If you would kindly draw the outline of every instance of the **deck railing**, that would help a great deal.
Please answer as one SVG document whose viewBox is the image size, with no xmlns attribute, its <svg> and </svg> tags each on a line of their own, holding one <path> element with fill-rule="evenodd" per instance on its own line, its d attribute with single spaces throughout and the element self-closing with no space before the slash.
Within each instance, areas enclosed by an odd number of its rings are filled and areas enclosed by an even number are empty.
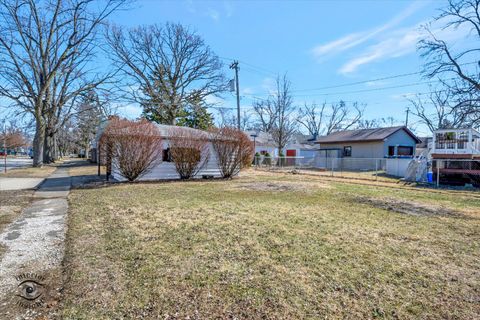
<svg viewBox="0 0 480 320">
<path fill-rule="evenodd" d="M 431 153 L 448 154 L 480 154 L 480 133 L 473 129 L 450 129 L 446 130 L 438 130 L 434 132 Z"/>
</svg>

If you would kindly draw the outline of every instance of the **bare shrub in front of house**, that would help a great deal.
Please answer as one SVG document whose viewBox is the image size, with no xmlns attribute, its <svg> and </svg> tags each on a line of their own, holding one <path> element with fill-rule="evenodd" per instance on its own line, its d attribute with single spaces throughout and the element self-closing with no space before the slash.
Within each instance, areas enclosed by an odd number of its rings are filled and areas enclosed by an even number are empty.
<svg viewBox="0 0 480 320">
<path fill-rule="evenodd" d="M 204 166 L 208 161 L 209 157 L 208 136 L 200 131 L 182 127 L 175 127 L 170 129 L 168 133 L 169 137 L 169 150 L 171 159 L 175 166 L 175 168 L 181 179 L 189 179 L 194 177 Z"/>
<path fill-rule="evenodd" d="M 224 178 L 230 178 L 238 174 L 241 169 L 251 164 L 253 158 L 254 152 L 253 142 L 248 137 L 245 133 L 237 129 L 229 127 L 222 128 L 213 130 L 214 138 L 212 142 L 220 170 Z"/>
<path fill-rule="evenodd" d="M 109 171 L 108 167 L 112 167 L 123 177 L 129 181 L 133 181 L 148 173 L 161 159 L 161 137 L 156 126 L 152 123 L 146 120 L 132 121 L 115 117 L 110 120 L 100 140 L 100 145 L 103 155 L 106 159 L 107 171 Z"/>
</svg>

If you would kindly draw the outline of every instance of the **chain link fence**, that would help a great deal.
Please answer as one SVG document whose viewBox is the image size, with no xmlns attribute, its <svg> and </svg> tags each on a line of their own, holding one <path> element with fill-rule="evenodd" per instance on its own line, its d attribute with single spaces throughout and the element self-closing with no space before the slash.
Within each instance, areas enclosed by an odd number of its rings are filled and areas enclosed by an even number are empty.
<svg viewBox="0 0 480 320">
<path fill-rule="evenodd" d="M 377 159 L 356 158 L 310 157 L 282 157 L 258 156 L 254 158 L 254 167 L 258 169 L 279 170 L 307 170 L 318 175 L 325 176 L 374 180 L 382 180 L 387 181 L 398 180 L 398 177 L 391 176 L 386 172 L 387 166 L 386 159 L 381 158 Z"/>
<path fill-rule="evenodd" d="M 461 186 L 470 185 L 476 187 L 480 187 L 480 159 L 476 160 L 456 159 L 433 159 L 431 168 L 432 176 L 432 182 L 438 186 L 442 185 Z"/>
</svg>

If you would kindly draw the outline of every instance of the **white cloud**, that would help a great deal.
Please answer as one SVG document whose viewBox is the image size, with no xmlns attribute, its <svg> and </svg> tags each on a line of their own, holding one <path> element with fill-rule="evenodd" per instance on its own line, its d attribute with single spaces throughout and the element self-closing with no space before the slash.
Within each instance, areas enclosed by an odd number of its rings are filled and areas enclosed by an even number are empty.
<svg viewBox="0 0 480 320">
<path fill-rule="evenodd" d="M 213 95 L 209 95 L 205 97 L 205 102 L 210 105 L 219 106 L 223 105 L 225 102 L 225 100 L 219 97 Z"/>
<path fill-rule="evenodd" d="M 312 50 L 313 55 L 317 58 L 323 58 L 325 55 L 338 53 L 357 46 L 398 25 L 404 20 L 425 6 L 429 1 L 416 1 L 411 4 L 405 9 L 386 23 L 374 29 L 360 32 L 352 33 L 335 40 L 328 43 L 316 46 Z"/>
<path fill-rule="evenodd" d="M 378 42 L 369 46 L 359 55 L 346 62 L 338 71 L 342 74 L 347 74 L 356 71 L 360 66 L 381 60 L 400 57 L 412 53 L 416 51 L 418 41 L 428 35 L 422 26 L 426 23 L 422 22 L 411 27 L 390 31 L 386 37 L 378 40 Z M 436 24 L 429 27 L 437 37 L 447 42 L 459 40 L 466 37 L 470 29 L 466 25 L 456 29 L 443 29 L 442 26 L 446 21 L 441 21 Z"/>
</svg>

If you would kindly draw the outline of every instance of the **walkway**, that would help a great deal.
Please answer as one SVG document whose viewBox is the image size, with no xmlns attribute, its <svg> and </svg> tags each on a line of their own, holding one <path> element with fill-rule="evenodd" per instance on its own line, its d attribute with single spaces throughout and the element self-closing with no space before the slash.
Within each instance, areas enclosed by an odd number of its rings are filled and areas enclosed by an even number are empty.
<svg viewBox="0 0 480 320">
<path fill-rule="evenodd" d="M 60 268 L 64 253 L 64 245 L 66 226 L 66 220 L 68 205 L 67 198 L 71 185 L 71 179 L 68 173 L 68 163 L 60 167 L 42 183 L 34 195 L 35 200 L 28 208 L 24 209 L 21 215 L 0 234 L 0 245 L 6 249 L 0 261 L 0 314 L 4 314 L 2 308 L 11 313 L 12 299 L 21 299 L 11 294 L 17 289 L 19 282 L 15 277 L 27 273 L 31 273 L 40 278 L 44 278 L 49 287 L 50 296 L 46 299 L 56 300 L 51 294 L 57 291 L 60 286 Z M 10 318 L 14 319 L 14 314 L 10 314 Z"/>
</svg>

